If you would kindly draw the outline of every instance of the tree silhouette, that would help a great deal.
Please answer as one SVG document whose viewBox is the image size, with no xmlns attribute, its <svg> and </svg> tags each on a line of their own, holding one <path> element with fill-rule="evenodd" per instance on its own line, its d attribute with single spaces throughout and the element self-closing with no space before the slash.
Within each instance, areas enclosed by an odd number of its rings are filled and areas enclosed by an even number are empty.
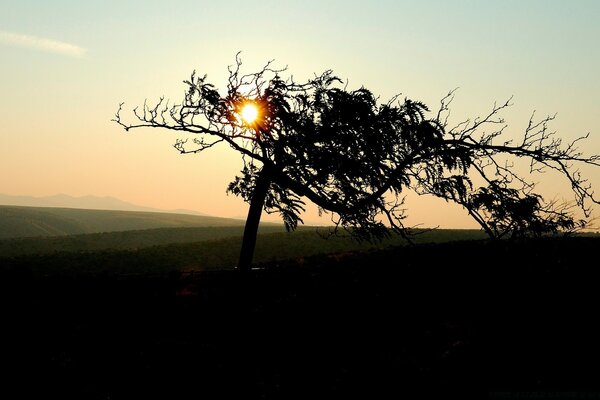
<svg viewBox="0 0 600 400">
<path fill-rule="evenodd" d="M 440 168 L 436 162 L 424 163 L 419 174 L 414 174 L 412 187 L 417 193 L 433 195 L 462 205 L 491 238 L 534 236 L 560 232 L 569 233 L 582 229 L 590 222 L 591 204 L 598 204 L 590 183 L 582 177 L 578 165 L 600 166 L 600 155 L 585 156 L 579 149 L 578 144 L 589 137 L 589 133 L 565 144 L 548 126 L 556 116 L 547 116 L 537 121 L 533 112 L 523 134 L 516 139 L 505 139 L 505 131 L 508 126 L 500 113 L 511 105 L 511 99 L 500 105 L 494 104 L 491 110 L 485 117 L 464 120 L 452 127 L 448 126 L 449 107 L 453 100 L 455 91 L 451 91 L 441 102 L 440 108 L 435 119 L 444 131 L 444 146 L 448 149 L 461 149 L 469 154 L 465 163 L 453 168 Z M 574 204 L 553 201 L 545 202 L 542 197 L 534 192 L 536 184 L 525 176 L 548 171 L 556 172 L 568 181 L 574 195 Z M 515 168 L 514 158 L 526 159 L 529 171 L 524 174 L 523 169 Z M 581 210 L 582 218 L 575 219 L 576 208 Z M 478 187 L 473 184 L 475 178 L 484 184 Z"/>
<path fill-rule="evenodd" d="M 144 127 L 161 128 L 194 134 L 193 140 L 179 139 L 174 147 L 182 153 L 199 153 L 221 143 L 227 144 L 242 155 L 244 166 L 240 174 L 230 183 L 227 190 L 250 203 L 238 268 L 244 270 L 250 269 L 262 210 L 280 214 L 288 230 L 294 230 L 300 222 L 306 199 L 317 205 L 320 212 L 330 212 L 336 230 L 341 227 L 357 237 L 366 239 L 379 238 L 395 232 L 408 238 L 410 232 L 404 225 L 404 192 L 411 190 L 421 194 L 431 194 L 459 204 L 466 208 L 490 236 L 497 237 L 516 232 L 522 234 L 545 221 L 549 208 L 531 192 L 534 185 L 524 180 L 507 164 L 501 164 L 497 156 L 525 157 L 530 160 L 532 172 L 545 166 L 557 170 L 570 181 L 577 203 L 588 216 L 590 202 L 597 202 L 589 185 L 570 164 L 577 163 L 600 165 L 600 156 L 584 157 L 576 148 L 577 140 L 565 146 L 545 129 L 550 117 L 537 124 L 531 122 L 521 143 L 514 145 L 509 141 L 495 144 L 505 130 L 504 120 L 497 116 L 509 103 L 494 107 L 487 117 L 465 121 L 449 129 L 447 119 L 454 92 L 443 98 L 438 113 L 428 118 L 428 108 L 421 102 L 395 97 L 382 104 L 366 87 L 351 90 L 329 70 L 302 83 L 281 76 L 285 69 L 273 69 L 271 61 L 256 73 L 242 74 L 239 53 L 235 65 L 230 67 L 226 91 L 222 94 L 202 76 L 192 74 L 182 103 L 172 105 L 162 97 L 155 104 L 133 109 L 136 123 L 122 121 L 120 104 L 114 120 L 127 130 Z M 562 216 L 538 232 L 571 227 L 574 220 L 566 209 L 554 211 Z M 472 182 L 472 174 L 478 174 L 490 187 L 477 189 Z M 256 119 L 245 118 L 243 110 L 249 105 L 255 108 Z M 490 125 L 499 128 L 480 135 L 482 128 Z M 515 182 L 522 186 L 518 189 L 508 187 Z"/>
</svg>

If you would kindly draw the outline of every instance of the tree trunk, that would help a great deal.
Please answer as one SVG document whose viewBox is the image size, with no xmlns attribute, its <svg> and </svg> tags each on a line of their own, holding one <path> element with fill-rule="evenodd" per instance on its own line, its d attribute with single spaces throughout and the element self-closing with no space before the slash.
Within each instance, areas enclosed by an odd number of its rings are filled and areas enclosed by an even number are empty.
<svg viewBox="0 0 600 400">
<path fill-rule="evenodd" d="M 257 233 L 264 204 L 271 181 L 267 168 L 264 167 L 259 173 L 251 200 L 245 226 L 241 250 L 237 268 L 242 271 L 249 271 L 251 268 L 257 237 Z"/>
</svg>

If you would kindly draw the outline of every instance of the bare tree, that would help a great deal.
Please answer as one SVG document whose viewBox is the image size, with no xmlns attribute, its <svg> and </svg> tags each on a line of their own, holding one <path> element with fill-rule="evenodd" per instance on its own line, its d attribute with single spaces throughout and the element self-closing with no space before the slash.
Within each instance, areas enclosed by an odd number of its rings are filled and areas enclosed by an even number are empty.
<svg viewBox="0 0 600 400">
<path fill-rule="evenodd" d="M 394 232 L 408 238 L 410 232 L 404 225 L 403 194 L 408 190 L 437 196 L 463 205 L 491 236 L 496 236 L 489 217 L 491 208 L 471 182 L 469 174 L 475 172 L 495 187 L 500 204 L 507 205 L 510 197 L 503 191 L 510 183 L 521 183 L 525 192 L 533 187 L 507 165 L 498 163 L 497 156 L 506 155 L 530 159 L 532 171 L 544 167 L 555 169 L 570 180 L 578 205 L 589 213 L 589 202 L 596 202 L 590 188 L 571 163 L 600 165 L 600 156 L 584 157 L 576 148 L 577 140 L 565 147 L 546 130 L 547 118 L 538 124 L 531 123 L 521 143 L 514 145 L 509 141 L 498 144 L 506 125 L 498 115 L 509 103 L 494 107 L 489 115 L 481 119 L 467 120 L 450 129 L 446 119 L 454 92 L 443 99 L 438 115 L 426 116 L 429 110 L 423 103 L 396 96 L 383 104 L 366 88 L 351 90 L 329 70 L 302 83 L 280 77 L 286 70 L 273 68 L 271 61 L 256 73 L 242 74 L 242 63 L 238 54 L 235 65 L 229 67 L 229 79 L 222 94 L 202 76 L 193 75 L 185 82 L 187 90 L 181 104 L 170 105 L 164 98 L 134 110 L 135 123 L 123 122 L 121 104 L 113 120 L 127 130 L 146 127 L 159 128 L 198 135 L 191 141 L 178 140 L 174 147 L 182 153 L 199 153 L 223 142 L 241 154 L 244 164 L 241 174 L 230 183 L 227 190 L 250 203 L 238 268 L 244 270 L 250 269 L 262 211 L 279 212 L 288 230 L 296 229 L 307 199 L 317 205 L 320 211 L 330 213 L 336 229 L 342 227 L 361 239 L 381 238 Z M 491 133 L 478 133 L 486 124 L 500 127 Z M 497 230 L 510 228 L 498 225 Z"/>
</svg>

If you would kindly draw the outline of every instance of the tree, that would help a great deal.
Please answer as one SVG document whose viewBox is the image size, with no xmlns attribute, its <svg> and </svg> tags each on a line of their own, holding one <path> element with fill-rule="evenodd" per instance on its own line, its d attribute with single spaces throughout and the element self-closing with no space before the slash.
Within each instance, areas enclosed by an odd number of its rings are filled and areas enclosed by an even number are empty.
<svg viewBox="0 0 600 400">
<path fill-rule="evenodd" d="M 530 159 L 532 171 L 547 167 L 557 170 L 570 181 L 578 204 L 589 217 L 589 202 L 597 202 L 589 185 L 571 165 L 579 163 L 600 166 L 600 156 L 585 157 L 576 149 L 577 140 L 565 146 L 546 130 L 550 117 L 537 124 L 532 121 L 521 142 L 515 145 L 508 141 L 496 145 L 506 126 L 498 115 L 509 103 L 494 107 L 488 116 L 463 122 L 449 129 L 447 119 L 454 92 L 443 98 L 438 113 L 428 117 L 429 110 L 425 104 L 396 96 L 383 104 L 366 88 L 351 90 L 329 70 L 302 83 L 281 76 L 285 69 L 273 69 L 271 61 L 256 73 L 242 74 L 239 53 L 235 65 L 230 67 L 226 91 L 222 94 L 202 76 L 194 74 L 185 83 L 187 88 L 182 104 L 169 105 L 169 101 L 161 97 L 155 104 L 133 109 L 136 123 L 125 123 L 121 116 L 123 104 L 119 106 L 114 121 L 128 130 L 145 127 L 160 128 L 197 135 L 190 142 L 186 139 L 179 139 L 174 146 L 181 154 L 202 152 L 222 142 L 240 153 L 244 162 L 243 170 L 228 186 L 228 191 L 243 198 L 249 205 L 238 269 L 250 269 L 261 212 L 279 212 L 288 230 L 294 230 L 300 222 L 306 199 L 317 205 L 320 212 L 330 213 L 336 230 L 341 227 L 356 237 L 370 239 L 386 236 L 394 232 L 409 238 L 410 231 L 404 225 L 403 195 L 410 189 L 420 194 L 431 194 L 463 205 L 491 237 L 502 237 L 508 232 L 525 232 L 534 225 L 512 224 L 515 217 L 548 221 L 542 214 L 549 210 L 539 197 L 529 197 L 534 186 L 498 160 L 498 156 L 511 156 Z M 528 201 L 532 204 L 522 212 L 505 212 L 501 218 L 497 212 L 505 206 L 508 210 Z M 574 219 L 563 209 L 556 229 L 570 226 Z M 477 174 L 490 186 L 486 189 L 474 187 L 472 174 Z M 487 125 L 500 127 L 490 133 L 478 134 Z M 515 182 L 521 184 L 521 189 L 509 188 Z M 491 169 L 496 179 L 489 178 Z M 490 201 L 486 195 L 496 196 Z"/>
</svg>

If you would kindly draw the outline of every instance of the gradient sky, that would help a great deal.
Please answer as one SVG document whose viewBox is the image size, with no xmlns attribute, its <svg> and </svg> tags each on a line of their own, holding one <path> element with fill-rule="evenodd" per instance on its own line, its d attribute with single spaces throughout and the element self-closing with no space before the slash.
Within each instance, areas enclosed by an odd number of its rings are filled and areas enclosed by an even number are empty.
<svg viewBox="0 0 600 400">
<path fill-rule="evenodd" d="M 568 140 L 590 131 L 591 135 L 584 148 L 589 153 L 600 153 L 600 130 L 597 107 L 600 91 L 600 0 L 436 1 L 236 1 L 79 1 L 56 0 L 50 1 L 0 0 L 0 194 L 43 196 L 56 194 L 113 196 L 134 203 L 164 209 L 187 208 L 218 216 L 245 216 L 247 207 L 239 198 L 225 195 L 225 188 L 241 166 L 238 155 L 226 146 L 198 155 L 181 156 L 171 147 L 177 137 L 169 132 L 138 130 L 127 133 L 110 121 L 120 101 L 131 107 L 162 95 L 178 101 L 184 92 L 183 82 L 194 69 L 209 75 L 209 80 L 221 87 L 238 50 L 249 72 L 272 58 L 299 80 L 331 68 L 354 88 L 364 85 L 385 100 L 398 92 L 436 107 L 441 97 L 453 88 L 460 87 L 452 112 L 457 119 L 484 114 L 494 103 L 514 95 L 514 106 L 506 115 L 512 136 L 522 132 L 533 109 L 541 115 L 559 113 L 552 127 Z M 409 223 L 422 223 L 427 226 L 464 227 L 475 226 L 462 211 L 428 199 L 409 197 Z M 541 188 L 544 194 L 566 193 L 567 185 L 548 176 Z M 600 170 L 584 169 L 595 186 L 600 188 Z M 306 220 L 317 220 L 311 208 Z"/>
</svg>

